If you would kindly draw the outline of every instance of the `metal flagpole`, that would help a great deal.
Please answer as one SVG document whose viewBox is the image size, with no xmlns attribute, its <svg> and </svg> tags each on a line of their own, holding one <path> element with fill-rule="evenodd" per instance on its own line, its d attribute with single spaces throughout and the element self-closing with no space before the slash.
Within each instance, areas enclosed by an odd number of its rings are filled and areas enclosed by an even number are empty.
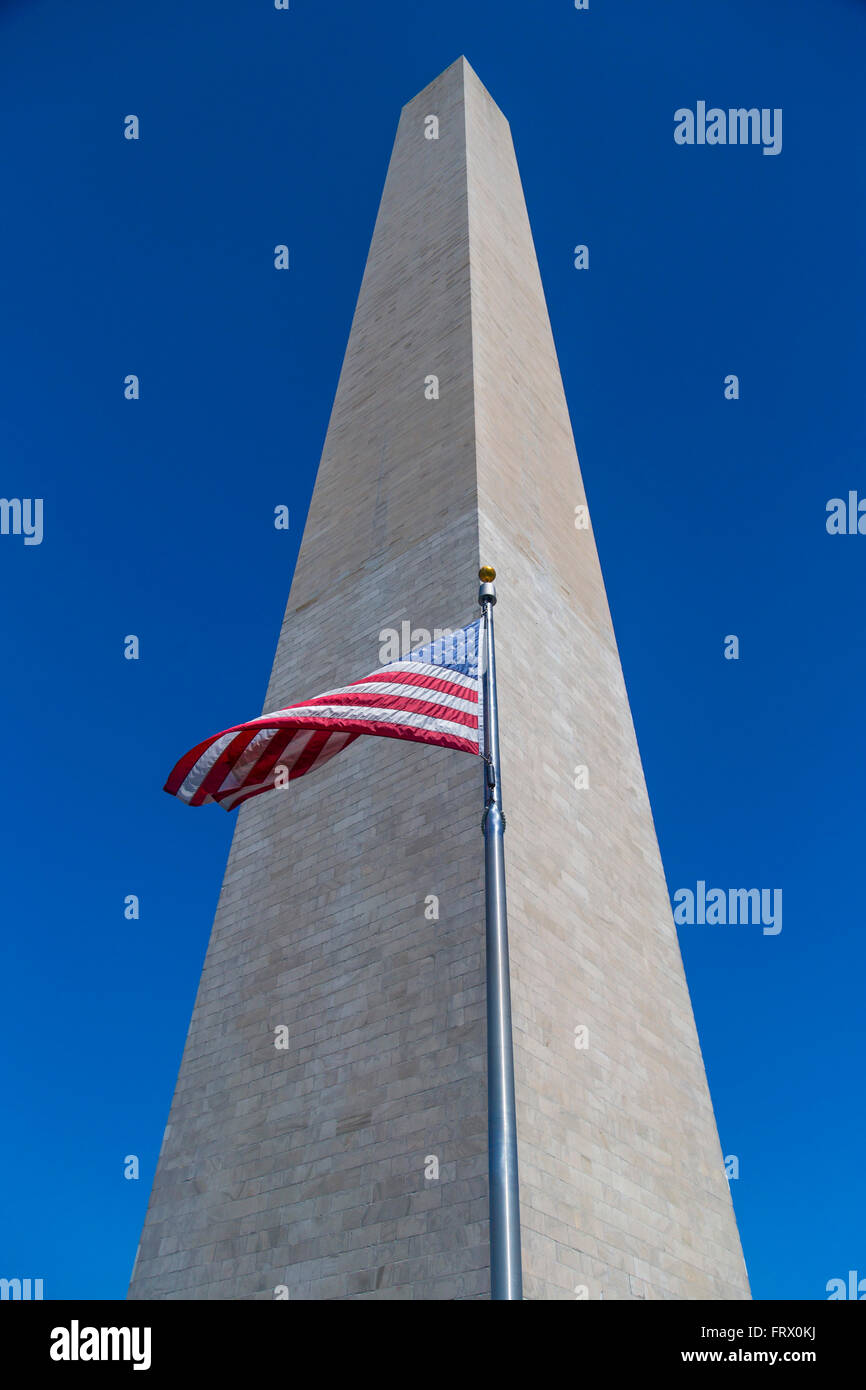
<svg viewBox="0 0 866 1390">
<path fill-rule="evenodd" d="M 488 1134 L 491 1288 L 491 1300 L 523 1300 L 522 1283 L 517 1146 L 504 855 L 505 820 L 502 808 L 494 639 L 493 610 L 496 600 L 494 568 L 481 567 L 479 600 L 483 613 L 481 662 L 483 704 L 485 809 L 482 823 L 485 847 Z"/>
</svg>

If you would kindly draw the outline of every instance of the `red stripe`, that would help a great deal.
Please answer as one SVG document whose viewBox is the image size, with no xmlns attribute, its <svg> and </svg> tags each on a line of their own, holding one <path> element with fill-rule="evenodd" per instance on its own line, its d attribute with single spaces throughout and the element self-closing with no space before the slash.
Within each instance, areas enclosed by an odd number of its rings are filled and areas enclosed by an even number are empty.
<svg viewBox="0 0 866 1390">
<path fill-rule="evenodd" d="M 326 730 L 330 732 L 351 732 L 427 743 L 476 754 L 479 754 L 478 738 L 465 738 L 457 734 L 443 733 L 401 724 L 382 721 L 345 718 L 308 716 L 295 727 Z"/>
<path fill-rule="evenodd" d="M 228 811 L 235 809 L 251 798 L 272 790 L 272 785 L 261 787 L 254 787 L 250 790 L 245 791 L 242 795 L 235 794 L 237 798 L 230 807 L 227 803 L 231 800 L 231 795 L 227 793 L 224 798 L 219 798 L 220 804 L 224 804 L 224 809 Z M 342 752 L 352 744 L 357 739 L 358 735 L 353 733 L 338 752 Z"/>
<path fill-rule="evenodd" d="M 186 777 L 200 757 L 215 740 L 223 735 L 217 733 L 187 752 L 176 764 L 172 770 L 164 786 L 164 790 L 173 795 L 177 794 Z"/>
<path fill-rule="evenodd" d="M 287 744 L 295 733 L 304 730 L 352 733 L 354 737 L 364 734 L 423 743 L 478 755 L 478 739 L 383 721 L 309 715 L 297 718 L 288 715 L 263 717 L 222 730 L 190 749 L 174 766 L 164 786 L 166 792 L 175 796 L 200 757 L 219 739 L 228 734 L 244 734 L 243 747 L 265 728 L 288 731 Z M 475 716 L 427 702 L 407 700 L 400 697 L 381 697 L 359 693 L 344 697 L 322 696 L 308 703 L 358 704 L 410 711 L 429 717 L 444 718 L 477 732 L 479 722 Z M 240 744 L 234 739 L 218 760 L 219 766 L 232 749 L 235 757 Z M 290 777 L 298 776 L 308 769 L 306 751 L 298 761 L 305 764 L 300 771 L 293 768 Z M 404 684 L 424 684 L 424 678 L 415 678 L 412 673 L 395 673 L 413 677 Z M 193 804 L 199 804 L 200 787 L 193 797 Z M 311 752 L 310 762 L 317 755 L 318 749 Z M 368 679 L 382 679 L 380 673 Z M 257 769 L 268 755 L 263 754 Z M 210 773 L 204 782 L 210 783 Z M 268 752 L 275 746 L 269 743 Z"/>
<path fill-rule="evenodd" d="M 330 737 L 331 729 L 326 731 L 314 733 L 298 759 L 289 771 L 289 780 L 299 777 L 308 771 Z"/>
<path fill-rule="evenodd" d="M 197 788 L 190 800 L 189 804 L 193 806 L 203 805 L 208 796 L 218 789 L 243 751 L 257 734 L 257 730 L 241 730 L 223 751 Z"/>
<path fill-rule="evenodd" d="M 240 784 L 232 789 L 226 789 L 225 796 L 231 796 L 244 787 L 262 781 L 272 769 L 285 751 L 287 746 L 301 732 L 296 728 L 274 730 L 261 755 Z M 260 728 L 257 733 L 263 732 Z"/>
<path fill-rule="evenodd" d="M 388 724 L 345 720 L 316 721 L 328 732 L 353 732 L 353 738 L 344 746 L 349 747 L 361 733 L 423 743 L 478 755 L 480 751 L 477 740 L 468 740 L 455 735 L 434 733 L 430 731 Z M 246 791 L 226 810 L 233 810 L 251 798 L 271 790 L 272 786 Z M 289 777 L 303 775 L 293 769 Z M 219 798 L 220 802 L 230 800 L 228 793 L 225 798 Z"/>
<path fill-rule="evenodd" d="M 332 696 L 323 695 L 308 701 L 306 706 L 289 707 L 297 709 L 322 705 L 349 706 L 367 706 L 416 713 L 424 717 L 442 719 L 477 729 L 478 721 L 477 715 L 461 711 L 436 703 L 413 699 L 400 695 L 381 695 L 363 692 L 356 692 Z"/>
<path fill-rule="evenodd" d="M 217 801 L 229 801 L 246 787 L 252 787 L 267 777 L 275 767 L 286 751 L 300 734 L 310 733 L 303 724 L 295 724 L 290 728 L 275 729 L 270 743 L 254 768 L 238 787 L 227 787 L 222 795 L 217 797 Z M 304 747 L 295 764 L 303 762 L 315 738 L 330 738 L 330 734 L 316 734 Z M 272 784 L 267 787 L 260 787 L 260 791 L 271 791 Z M 293 772 L 289 769 L 289 781 Z"/>
<path fill-rule="evenodd" d="M 401 728 L 406 731 L 407 726 L 396 727 L 391 724 L 361 724 L 356 720 L 339 720 L 339 729 L 328 723 L 328 733 L 347 733 L 354 728 L 354 734 L 346 748 L 361 734 L 376 734 L 383 738 L 401 738 L 412 744 L 431 744 L 439 748 L 452 748 L 461 753 L 474 753 L 478 756 L 478 744 L 467 738 L 460 738 L 455 734 L 431 734 L 429 730 L 415 728 L 409 733 L 402 733 Z M 272 787 L 260 787 L 258 791 L 246 791 L 232 806 L 224 806 L 228 810 L 232 810 L 249 800 L 251 796 L 261 796 L 266 791 L 272 791 Z M 293 769 L 289 775 L 289 779 L 303 775 Z"/>
<path fill-rule="evenodd" d="M 383 682 L 422 686 L 431 690 L 477 702 L 478 698 L 477 685 L 466 687 L 441 678 L 428 676 L 421 673 L 406 671 L 390 672 L 386 670 L 372 674 L 355 683 L 359 685 L 369 682 Z"/>
<path fill-rule="evenodd" d="M 175 796 L 188 775 L 198 760 L 215 742 L 226 734 L 239 732 L 248 728 L 252 721 L 245 722 L 225 729 L 203 741 L 188 751 L 176 764 L 169 775 L 163 790 Z"/>
</svg>

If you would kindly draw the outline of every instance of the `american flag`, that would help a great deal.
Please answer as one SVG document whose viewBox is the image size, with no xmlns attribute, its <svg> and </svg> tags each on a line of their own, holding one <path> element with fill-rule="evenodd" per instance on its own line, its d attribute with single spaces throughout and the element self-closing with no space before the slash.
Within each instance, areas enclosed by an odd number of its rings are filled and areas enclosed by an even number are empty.
<svg viewBox="0 0 866 1390">
<path fill-rule="evenodd" d="M 173 768 L 164 789 L 192 807 L 217 802 L 229 811 L 251 797 L 273 789 L 324 765 L 362 734 L 402 739 L 481 754 L 483 742 L 479 649 L 480 620 L 458 631 L 441 637 L 353 683 L 227 729 L 191 749 Z"/>
</svg>

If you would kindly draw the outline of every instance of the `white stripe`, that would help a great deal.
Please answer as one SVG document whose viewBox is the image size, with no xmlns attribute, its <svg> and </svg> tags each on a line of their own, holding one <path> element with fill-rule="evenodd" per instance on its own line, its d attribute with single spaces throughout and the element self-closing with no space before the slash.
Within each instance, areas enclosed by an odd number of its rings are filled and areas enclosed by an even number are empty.
<svg viewBox="0 0 866 1390">
<path fill-rule="evenodd" d="M 410 661 L 396 661 L 381 669 L 381 674 L 386 677 L 389 671 L 406 671 L 448 681 L 472 689 L 477 689 L 478 683 L 478 676 L 465 675 L 449 668 Z M 370 674 L 380 675 L 378 671 Z"/>
<path fill-rule="evenodd" d="M 225 734 L 215 740 L 200 756 L 188 773 L 177 793 L 177 797 L 188 804 L 221 754 L 235 738 L 240 731 L 236 730 Z"/>
<path fill-rule="evenodd" d="M 448 721 L 431 719 L 401 711 L 381 710 L 365 707 L 355 710 L 351 707 L 333 706 L 339 716 L 369 720 L 380 720 L 438 732 L 454 733 L 471 744 L 478 742 L 476 730 Z M 287 747 L 293 751 L 287 759 L 284 754 L 264 781 L 234 790 L 227 796 L 218 795 L 219 804 L 230 811 L 241 798 L 253 792 L 273 789 L 277 767 L 293 767 L 309 741 L 317 731 L 300 731 Z M 320 767 L 338 753 L 354 735 L 355 731 L 337 731 L 328 739 L 307 771 Z M 326 707 L 311 707 L 310 713 L 321 714 Z M 229 783 L 227 778 L 222 787 Z"/>
<path fill-rule="evenodd" d="M 445 694 L 424 686 L 408 686 L 404 684 L 375 681 L 369 681 L 329 691 L 317 698 L 325 700 L 339 695 L 354 694 L 392 695 L 405 699 L 412 699 L 459 710 L 468 714 L 477 715 L 478 706 L 476 702 Z M 293 713 L 292 707 L 286 707 L 282 714 L 289 716 Z"/>
<path fill-rule="evenodd" d="M 233 785 L 237 787 L 249 773 L 273 738 L 275 731 L 271 729 L 262 729 L 252 740 L 241 753 L 227 774 L 221 785 L 220 790 Z"/>
<path fill-rule="evenodd" d="M 323 704 L 282 709 L 247 722 L 246 728 L 261 726 L 258 733 L 243 750 L 227 773 L 219 789 L 206 797 L 209 802 L 225 790 L 242 794 L 254 788 L 242 786 L 244 780 L 276 734 L 285 730 L 271 724 L 276 718 L 302 722 L 304 718 L 350 719 L 365 722 L 382 722 L 439 733 L 450 734 L 480 746 L 478 729 L 444 718 L 435 718 L 409 711 L 385 707 Z M 481 704 L 424 687 L 391 682 L 385 680 L 365 681 L 326 692 L 322 698 L 355 692 L 379 695 L 394 695 L 438 705 L 477 717 L 480 725 Z M 235 729 L 216 738 L 205 750 L 187 774 L 176 795 L 182 801 L 189 803 L 223 752 L 243 729 Z M 389 671 L 406 671 L 452 682 L 470 690 L 478 690 L 479 678 L 416 662 L 401 661 L 382 669 L 383 677 Z M 282 752 L 278 766 L 293 767 L 315 731 L 299 731 Z M 341 750 L 351 735 L 337 732 L 323 747 L 312 766 L 320 766 Z M 261 789 L 273 785 L 273 770 L 267 780 L 255 785 Z M 234 794 L 220 801 L 229 809 L 237 798 Z M 336 738 L 342 740 L 331 750 Z"/>
<path fill-rule="evenodd" d="M 278 769 L 284 769 L 290 772 L 309 743 L 318 731 L 314 730 L 299 730 L 289 743 L 278 761 L 264 780 L 246 787 L 242 786 L 232 791 L 230 796 L 223 798 L 221 794 L 223 789 L 221 786 L 218 794 L 221 805 L 229 809 L 236 803 L 237 799 L 251 791 L 273 787 L 276 775 Z M 316 766 L 317 758 L 311 766 Z M 228 779 L 222 785 L 227 786 Z"/>
<path fill-rule="evenodd" d="M 220 792 L 240 788 L 258 760 L 271 744 L 277 735 L 286 731 L 269 727 L 259 732 L 236 761 L 223 781 L 219 789 Z M 310 734 L 299 730 L 287 743 L 280 757 L 280 764 L 292 766 L 309 740 Z M 253 750 L 252 755 L 248 757 L 249 750 Z M 289 751 L 295 749 L 293 757 Z"/>
<path fill-rule="evenodd" d="M 318 705 L 286 709 L 284 717 L 301 722 L 308 718 L 347 719 L 371 722 L 384 722 L 432 731 L 453 734 L 472 742 L 476 741 L 477 733 L 475 728 L 451 720 L 431 717 L 408 711 L 375 706 Z M 271 714 L 271 719 L 279 716 Z"/>
</svg>

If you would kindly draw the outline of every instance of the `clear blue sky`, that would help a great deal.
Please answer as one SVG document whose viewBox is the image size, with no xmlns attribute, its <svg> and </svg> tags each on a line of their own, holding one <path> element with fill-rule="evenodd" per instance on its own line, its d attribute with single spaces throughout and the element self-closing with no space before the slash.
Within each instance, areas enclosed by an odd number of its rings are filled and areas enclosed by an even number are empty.
<svg viewBox="0 0 866 1390">
<path fill-rule="evenodd" d="M 827 1279 L 866 1268 L 863 1180 L 863 818 L 866 536 L 828 536 L 825 502 L 866 486 L 864 459 L 864 5 L 853 0 L 695 0 L 514 3 L 298 0 L 283 14 L 268 0 L 151 0 L 145 5 L 0 0 L 0 115 L 4 161 L 1 495 L 45 498 L 43 544 L 0 535 L 4 758 L 1 1005 L 3 1018 L 0 1276 L 44 1277 L 46 1297 L 124 1297 L 230 841 L 233 817 L 188 811 L 160 791 L 170 765 L 194 741 L 260 709 L 401 104 L 464 52 L 511 121 L 669 885 L 783 888 L 784 929 L 681 927 L 680 937 L 724 1150 L 741 1161 L 733 1197 L 756 1297 L 824 1298 Z M 783 152 L 675 145 L 673 112 L 697 104 L 783 108 Z M 273 246 L 291 246 L 292 270 L 274 271 Z M 141 376 L 141 401 L 122 399 L 126 373 Z M 278 502 L 292 509 L 288 535 L 271 526 Z M 572 268 L 574 244 L 590 245 L 590 271 Z M 123 140 L 123 117 L 140 115 L 141 140 Z M 124 661 L 122 639 L 138 633 L 142 659 Z M 124 1155 L 140 1156 L 141 1180 L 123 1180 Z M 141 921 L 123 920 L 128 893 L 141 895 Z M 740 661 L 722 659 L 727 633 L 740 636 Z M 723 399 L 726 374 L 740 376 L 740 400 Z"/>
</svg>

